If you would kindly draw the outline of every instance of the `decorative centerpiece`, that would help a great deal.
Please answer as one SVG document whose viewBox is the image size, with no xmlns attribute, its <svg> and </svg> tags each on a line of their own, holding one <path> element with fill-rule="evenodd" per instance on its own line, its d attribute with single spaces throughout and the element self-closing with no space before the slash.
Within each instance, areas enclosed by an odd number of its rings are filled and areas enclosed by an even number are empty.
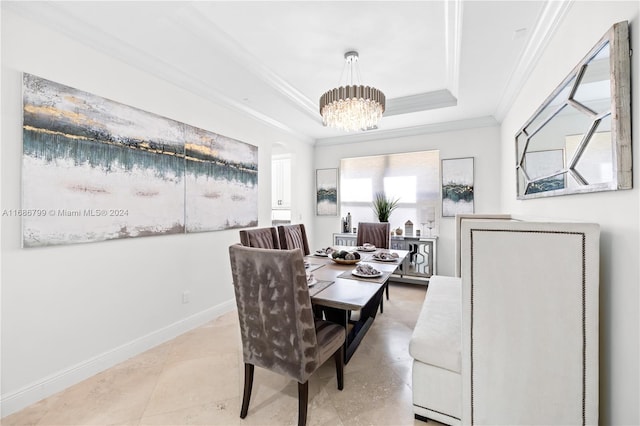
<svg viewBox="0 0 640 426">
<path fill-rule="evenodd" d="M 341 264 L 354 264 L 359 262 L 361 258 L 360 254 L 356 252 L 351 252 L 344 250 L 334 251 L 331 255 L 331 259 L 335 262 Z"/>
</svg>

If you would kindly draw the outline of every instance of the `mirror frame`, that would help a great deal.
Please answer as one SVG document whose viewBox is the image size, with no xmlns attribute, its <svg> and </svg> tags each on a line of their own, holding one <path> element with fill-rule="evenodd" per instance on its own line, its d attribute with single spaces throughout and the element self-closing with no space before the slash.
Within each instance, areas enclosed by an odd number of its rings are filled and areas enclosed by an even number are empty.
<svg viewBox="0 0 640 426">
<path fill-rule="evenodd" d="M 627 20 L 614 24 L 589 52 L 546 99 L 515 135 L 516 175 L 516 193 L 519 200 L 544 197 L 632 188 L 631 116 L 630 65 L 629 29 Z M 612 157 L 612 179 L 608 182 L 590 184 L 583 182 L 578 182 L 580 186 L 526 194 L 529 184 L 542 178 L 529 180 L 523 165 L 530 139 L 537 133 L 537 128 L 530 137 L 526 130 L 555 99 L 558 94 L 574 79 L 579 79 L 590 61 L 608 42 L 610 53 L 609 59 L 611 106 L 610 104 Z M 572 165 L 564 164 L 564 168 L 554 172 L 553 176 L 571 174 L 586 145 L 576 155 Z M 552 117 L 546 118 L 539 127 L 541 129 Z M 585 129 L 586 138 L 592 137 L 592 132 Z M 519 138 L 521 145 L 524 140 L 524 146 L 518 146 Z"/>
</svg>

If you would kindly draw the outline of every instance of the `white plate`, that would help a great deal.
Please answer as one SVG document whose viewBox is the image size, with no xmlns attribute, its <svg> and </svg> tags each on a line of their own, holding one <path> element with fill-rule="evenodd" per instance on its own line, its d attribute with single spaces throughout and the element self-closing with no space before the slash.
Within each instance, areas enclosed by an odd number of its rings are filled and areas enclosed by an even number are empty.
<svg viewBox="0 0 640 426">
<path fill-rule="evenodd" d="M 326 253 L 321 253 L 315 252 L 313 253 L 315 256 L 324 257 L 328 257 L 328 254 Z"/>
<path fill-rule="evenodd" d="M 352 272 L 352 275 L 359 277 L 366 278 L 374 278 L 382 276 L 384 274 L 381 272 L 377 273 L 379 274 L 369 275 L 361 274 L 356 270 L 358 269 L 354 269 Z"/>
<path fill-rule="evenodd" d="M 372 256 L 372 259 L 376 261 L 385 262 L 395 262 L 400 258 L 386 258 L 386 259 L 375 257 L 377 256 Z"/>
<path fill-rule="evenodd" d="M 377 248 L 375 247 L 367 248 L 362 246 L 358 246 L 360 247 L 357 247 L 357 251 L 368 252 L 372 252 L 377 250 Z"/>
</svg>

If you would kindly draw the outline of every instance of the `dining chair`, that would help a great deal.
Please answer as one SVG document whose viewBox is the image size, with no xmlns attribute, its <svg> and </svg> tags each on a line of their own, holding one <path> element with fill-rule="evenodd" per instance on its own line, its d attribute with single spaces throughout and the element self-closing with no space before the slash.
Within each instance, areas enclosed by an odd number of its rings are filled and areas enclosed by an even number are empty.
<svg viewBox="0 0 640 426">
<path fill-rule="evenodd" d="M 359 222 L 358 224 L 356 242 L 359 247 L 366 243 L 372 244 L 377 248 L 390 249 L 390 223 L 386 222 L 381 223 Z"/>
<path fill-rule="evenodd" d="M 277 227 L 281 249 L 292 249 L 297 248 L 301 249 L 304 255 L 309 255 L 310 251 L 304 224 L 295 224 L 293 225 L 285 225 Z"/>
<path fill-rule="evenodd" d="M 356 243 L 359 247 L 366 243 L 373 244 L 376 248 L 389 249 L 390 247 L 390 223 L 386 222 L 377 223 L 375 222 L 360 222 L 358 223 Z M 389 300 L 389 287 L 388 282 L 385 285 L 386 299 Z M 381 300 L 380 310 L 381 314 L 383 311 L 383 304 Z"/>
<path fill-rule="evenodd" d="M 276 249 L 280 248 L 279 240 L 276 228 L 274 227 L 266 227 L 264 228 L 260 228 L 241 230 L 239 231 L 240 237 L 240 241 L 243 246 L 259 248 Z"/>
<path fill-rule="evenodd" d="M 343 390 L 343 384 L 345 329 L 340 325 L 314 318 L 302 253 L 299 249 L 285 250 L 252 248 L 237 244 L 229 247 L 229 253 L 243 348 L 244 370 L 244 390 L 240 418 L 247 417 L 253 382 L 254 367 L 258 366 L 298 381 L 299 412 L 297 425 L 302 426 L 306 424 L 308 398 L 308 379 L 324 362 L 333 356 L 335 363 L 338 389 Z"/>
</svg>

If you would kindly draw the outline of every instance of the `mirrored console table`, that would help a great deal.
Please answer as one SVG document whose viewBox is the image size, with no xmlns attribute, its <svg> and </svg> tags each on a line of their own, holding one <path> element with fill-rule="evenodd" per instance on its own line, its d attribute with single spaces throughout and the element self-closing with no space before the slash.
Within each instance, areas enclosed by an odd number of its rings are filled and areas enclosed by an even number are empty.
<svg viewBox="0 0 640 426">
<path fill-rule="evenodd" d="M 416 283 L 424 283 L 428 282 L 428 278 L 437 273 L 436 260 L 437 262 L 437 237 L 420 237 L 398 236 L 391 236 L 390 248 L 393 250 L 406 250 L 410 252 L 401 265 L 397 273 L 392 276 L 392 280 L 396 281 Z M 343 246 L 356 246 L 356 240 L 357 234 L 353 233 L 333 233 L 333 244 Z"/>
</svg>

